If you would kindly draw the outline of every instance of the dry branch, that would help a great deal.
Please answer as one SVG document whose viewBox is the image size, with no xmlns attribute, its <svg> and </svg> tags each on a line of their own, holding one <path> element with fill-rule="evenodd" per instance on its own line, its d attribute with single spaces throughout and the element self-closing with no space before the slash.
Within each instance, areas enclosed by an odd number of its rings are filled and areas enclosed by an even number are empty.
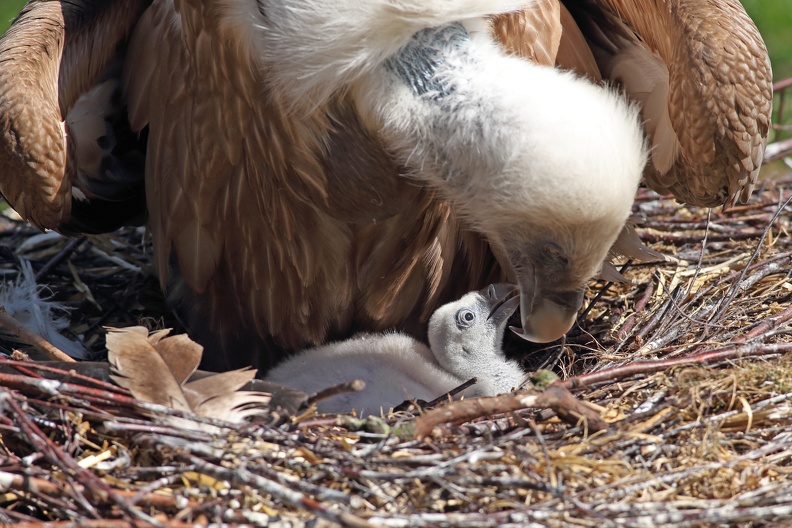
<svg viewBox="0 0 792 528">
<path fill-rule="evenodd" d="M 12 493 L 17 495 L 25 493 L 45 494 L 55 497 L 61 497 L 70 496 L 75 499 L 78 494 L 85 494 L 85 486 L 76 483 L 74 487 L 66 486 L 61 482 L 32 477 L 17 475 L 0 471 L 0 493 Z M 198 503 L 166 494 L 151 493 L 140 496 L 138 493 L 124 490 L 117 490 L 116 495 L 129 500 L 132 504 L 170 510 L 178 508 L 191 507 L 196 507 Z M 108 495 L 92 495 L 95 500 L 104 501 L 105 504 L 114 504 Z"/>
<path fill-rule="evenodd" d="M 428 437 L 436 426 L 446 423 L 457 423 L 469 421 L 479 418 L 530 408 L 540 409 L 549 408 L 556 412 L 561 418 L 572 425 L 578 425 L 582 422 L 584 427 L 593 432 L 606 429 L 608 425 L 597 413 L 577 400 L 564 386 L 554 383 L 543 391 L 519 391 L 488 398 L 478 398 L 449 403 L 442 407 L 428 412 L 416 420 L 414 437 L 419 438 Z"/>
<path fill-rule="evenodd" d="M 751 343 L 725 347 L 694 355 L 670 359 L 647 361 L 638 361 L 619 367 L 574 377 L 561 382 L 564 387 L 570 390 L 589 387 L 599 383 L 613 383 L 625 378 L 665 371 L 674 367 L 694 365 L 705 365 L 725 361 L 736 361 L 742 359 L 773 354 L 783 354 L 792 352 L 792 343 L 776 344 Z"/>
<path fill-rule="evenodd" d="M 31 331 L 6 312 L 5 308 L 0 307 L 0 326 L 1 326 L 24 341 L 30 344 L 53 360 L 60 361 L 74 362 L 75 360 L 56 347 L 40 336 Z"/>
<path fill-rule="evenodd" d="M 374 528 L 372 524 L 355 515 L 334 509 L 311 498 L 298 491 L 293 490 L 267 479 L 252 473 L 243 467 L 228 468 L 207 462 L 195 456 L 187 456 L 186 461 L 194 466 L 203 473 L 234 483 L 240 483 L 251 487 L 263 493 L 270 495 L 278 502 L 315 513 L 319 517 L 346 527 L 355 528 Z"/>
</svg>

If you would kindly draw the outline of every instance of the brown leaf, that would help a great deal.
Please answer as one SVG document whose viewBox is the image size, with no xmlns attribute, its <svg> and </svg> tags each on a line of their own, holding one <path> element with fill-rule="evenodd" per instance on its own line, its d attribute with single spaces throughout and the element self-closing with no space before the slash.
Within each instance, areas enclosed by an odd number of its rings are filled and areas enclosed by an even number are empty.
<svg viewBox="0 0 792 528">
<path fill-rule="evenodd" d="M 197 406 L 207 400 L 221 396 L 225 393 L 233 392 L 238 390 L 255 377 L 256 371 L 249 368 L 237 370 L 216 374 L 189 382 L 184 385 L 185 392 L 189 392 L 196 395 L 197 400 L 191 400 L 189 395 L 188 399 Z"/>
<path fill-rule="evenodd" d="M 171 407 L 181 410 L 191 410 L 179 384 L 172 375 L 165 361 L 144 334 L 139 331 L 140 326 L 127 329 L 109 329 L 106 339 L 109 359 L 115 373 L 111 378 L 119 385 L 128 389 L 138 399 Z"/>
<path fill-rule="evenodd" d="M 239 422 L 250 416 L 263 413 L 271 400 L 271 395 L 265 392 L 243 391 L 238 390 L 255 377 L 256 370 L 244 369 L 211 375 L 192 381 L 188 381 L 200 362 L 203 348 L 185 335 L 167 337 L 169 329 L 150 333 L 144 327 L 131 327 L 123 329 L 108 328 L 107 343 L 108 354 L 113 371 L 111 378 L 121 386 L 126 388 L 138 399 L 187 411 L 191 411 L 201 416 L 235 422 Z M 179 426 L 184 425 L 184 421 L 179 419 Z"/>
<path fill-rule="evenodd" d="M 181 385 L 194 373 L 200 362 L 204 348 L 190 339 L 186 334 L 183 334 L 156 340 L 158 341 L 153 345 L 162 357 L 177 382 Z M 158 333 L 154 333 L 149 338 L 150 341 Z M 238 387 L 232 390 L 236 390 L 240 387 Z"/>
</svg>

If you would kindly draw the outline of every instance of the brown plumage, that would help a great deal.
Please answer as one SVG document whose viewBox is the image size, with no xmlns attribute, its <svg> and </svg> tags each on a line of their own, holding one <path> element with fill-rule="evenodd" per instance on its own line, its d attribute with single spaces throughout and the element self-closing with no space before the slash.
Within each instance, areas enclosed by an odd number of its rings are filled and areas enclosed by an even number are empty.
<svg viewBox="0 0 792 528">
<path fill-rule="evenodd" d="M 573 14 L 555 0 L 541 0 L 534 9 L 526 9 L 523 13 L 498 16 L 494 21 L 495 33 L 509 50 L 546 64 L 554 59 L 556 64 L 595 79 L 604 77 L 620 84 L 642 106 L 648 135 L 654 149 L 645 176 L 645 182 L 660 193 L 673 193 L 680 201 L 703 206 L 715 206 L 748 200 L 759 170 L 769 129 L 772 100 L 772 76 L 769 61 L 760 34 L 737 0 L 702 1 L 698 0 L 588 0 L 568 3 Z M 537 27 L 551 27 L 552 31 L 535 31 Z"/>
<path fill-rule="evenodd" d="M 0 190 L 14 207 L 37 226 L 69 232 L 112 228 L 133 218 L 140 201 L 126 196 L 124 189 L 140 190 L 127 178 L 79 172 L 80 130 L 64 130 L 65 115 L 114 60 L 123 60 L 123 97 L 132 131 L 147 130 L 147 137 L 125 136 L 145 151 L 145 195 L 157 269 L 162 283 L 199 338 L 214 351 L 208 366 L 225 369 L 251 364 L 267 368 L 285 351 L 362 330 L 402 328 L 422 337 L 425 321 L 436 307 L 491 282 L 514 279 L 514 272 L 442 193 L 400 176 L 406 168 L 361 118 L 350 93 L 340 90 L 318 107 L 296 114 L 269 81 L 271 72 L 252 59 L 250 17 L 267 11 L 268 2 L 251 0 L 161 1 L 132 0 L 59 2 L 33 0 L 0 41 Z M 747 198 L 756 177 L 768 131 L 771 99 L 770 67 L 762 40 L 736 0 L 588 0 L 561 5 L 556 0 L 542 0 L 524 11 L 493 17 L 492 31 L 509 52 L 547 64 L 555 63 L 597 80 L 601 75 L 620 84 L 641 105 L 653 152 L 645 174 L 647 184 L 694 204 L 717 205 Z M 88 202 L 73 199 L 73 187 L 93 199 Z M 123 206 L 101 206 L 107 194 Z"/>
</svg>

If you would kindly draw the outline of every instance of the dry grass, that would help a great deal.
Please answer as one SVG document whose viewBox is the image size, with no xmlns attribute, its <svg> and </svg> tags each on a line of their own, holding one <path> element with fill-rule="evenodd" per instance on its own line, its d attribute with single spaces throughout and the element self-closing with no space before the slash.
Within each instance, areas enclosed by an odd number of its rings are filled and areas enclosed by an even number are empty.
<svg viewBox="0 0 792 528">
<path fill-rule="evenodd" d="M 319 520 L 318 524 L 410 526 L 767 526 L 792 525 L 792 278 L 789 201 L 792 172 L 781 162 L 766 169 L 764 181 L 749 203 L 724 213 L 686 207 L 642 190 L 635 205 L 644 218 L 641 235 L 652 246 L 678 260 L 628 265 L 623 272 L 632 283 L 592 286 L 590 310 L 565 343 L 530 352 L 532 362 L 543 362 L 570 380 L 565 385 L 610 425 L 595 433 L 583 422 L 571 426 L 547 410 L 526 409 L 483 417 L 463 423 L 440 423 L 427 438 L 413 439 L 414 415 L 407 412 L 364 422 L 345 416 L 283 416 L 275 412 L 258 423 L 241 426 L 214 421 L 225 433 L 216 435 L 163 426 L 160 417 L 178 412 L 137 402 L 119 388 L 63 371 L 48 374 L 38 364 L 0 360 L 0 522 L 66 524 L 73 519 L 94 527 L 145 525 L 176 526 L 207 522 L 298 526 Z M 53 238 L 32 249 L 18 248 L 35 234 L 23 225 L 9 222 L 4 233 L 5 276 L 12 277 L 26 258 L 60 299 L 76 307 L 70 329 L 101 356 L 101 325 L 130 326 L 146 316 L 167 317 L 147 266 L 139 230 L 78 242 Z"/>
</svg>

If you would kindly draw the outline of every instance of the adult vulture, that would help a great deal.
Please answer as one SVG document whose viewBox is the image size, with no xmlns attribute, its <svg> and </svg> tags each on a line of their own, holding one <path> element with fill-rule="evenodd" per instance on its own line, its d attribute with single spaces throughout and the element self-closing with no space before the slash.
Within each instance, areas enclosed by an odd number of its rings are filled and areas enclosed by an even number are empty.
<svg viewBox="0 0 792 528">
<path fill-rule="evenodd" d="M 31 0 L 0 42 L 0 191 L 21 215 L 40 227 L 68 233 L 101 231 L 144 219 L 152 233 L 158 277 L 198 338 L 210 346 L 207 367 L 270 366 L 287 351 L 366 329 L 401 328 L 420 336 L 433 309 L 487 283 L 509 280 L 519 283 L 524 336 L 537 341 L 555 340 L 571 327 L 587 281 L 596 273 L 626 221 L 640 176 L 652 187 L 694 204 L 713 206 L 747 199 L 759 170 L 770 122 L 771 71 L 764 43 L 737 0 L 358 0 Z M 641 108 L 625 103 L 624 92 Z"/>
</svg>

